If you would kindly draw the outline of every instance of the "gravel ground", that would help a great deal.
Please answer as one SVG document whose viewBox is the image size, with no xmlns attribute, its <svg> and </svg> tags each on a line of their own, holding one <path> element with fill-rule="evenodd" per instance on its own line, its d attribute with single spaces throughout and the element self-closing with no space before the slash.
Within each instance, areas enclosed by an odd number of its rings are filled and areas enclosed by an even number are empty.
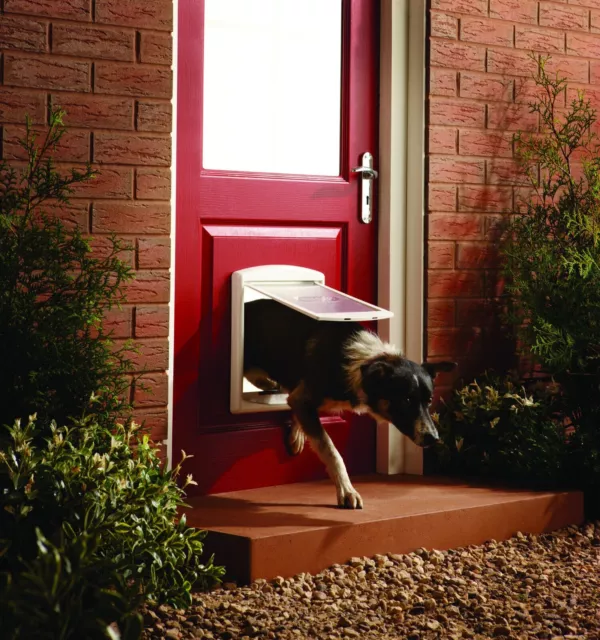
<svg viewBox="0 0 600 640">
<path fill-rule="evenodd" d="M 332 640 L 341 638 L 430 639 L 487 638 L 600 639 L 600 521 L 580 528 L 572 527 L 548 535 L 534 536 L 519 534 L 507 542 L 490 541 L 485 544 L 446 552 L 422 549 L 407 555 L 380 555 L 373 558 L 353 558 L 346 565 L 335 565 L 315 576 L 301 574 L 291 579 L 259 580 L 247 587 L 239 588 L 229 582 L 209 593 L 195 595 L 193 606 L 187 611 L 174 610 L 164 606 L 144 614 L 147 625 L 144 639 L 244 639 L 251 638 Z"/>
</svg>

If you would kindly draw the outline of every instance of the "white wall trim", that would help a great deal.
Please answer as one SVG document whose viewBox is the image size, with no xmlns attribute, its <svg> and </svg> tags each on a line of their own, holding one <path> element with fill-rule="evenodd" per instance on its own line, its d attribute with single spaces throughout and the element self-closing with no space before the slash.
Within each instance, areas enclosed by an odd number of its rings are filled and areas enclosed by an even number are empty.
<svg viewBox="0 0 600 640">
<path fill-rule="evenodd" d="M 169 323 L 169 336 L 168 340 L 169 350 L 168 371 L 167 369 L 168 381 L 167 432 L 166 448 L 167 452 L 168 468 L 172 468 L 173 454 L 173 411 L 174 389 L 173 383 L 174 359 L 175 302 L 175 273 L 176 217 L 176 185 L 177 179 L 176 175 L 177 121 L 177 96 L 178 80 L 177 76 L 178 48 L 178 0 L 173 0 L 173 56 L 172 69 L 173 79 L 172 112 L 172 133 L 171 138 L 172 150 L 171 155 L 172 159 L 171 168 L 171 225 L 170 229 L 171 247 L 170 288 Z"/>
<path fill-rule="evenodd" d="M 379 329 L 384 338 L 399 346 L 409 358 L 420 362 L 423 356 L 424 209 L 425 157 L 425 67 L 426 20 L 425 0 L 381 0 L 380 59 L 379 237 L 378 246 L 378 304 L 395 312 L 392 320 L 380 323 Z M 387 474 L 400 473 L 423 474 L 423 452 L 391 425 L 384 424 L 377 427 L 377 472 Z"/>
</svg>

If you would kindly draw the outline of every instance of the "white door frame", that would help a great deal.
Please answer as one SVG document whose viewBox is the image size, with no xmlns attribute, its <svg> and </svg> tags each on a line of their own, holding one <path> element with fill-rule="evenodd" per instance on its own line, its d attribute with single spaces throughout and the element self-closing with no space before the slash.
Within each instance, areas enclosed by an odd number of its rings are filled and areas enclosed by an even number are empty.
<svg viewBox="0 0 600 640">
<path fill-rule="evenodd" d="M 380 118 L 379 181 L 378 304 L 395 312 L 392 320 L 380 323 L 379 329 L 383 337 L 399 347 L 411 359 L 420 361 L 423 353 L 424 167 L 425 99 L 425 63 L 426 21 L 425 0 L 381 0 L 380 55 Z M 421 474 L 423 469 L 422 451 L 390 425 L 379 425 L 377 429 L 377 472 L 386 474 L 399 473 Z M 173 366 L 175 255 L 176 120 L 174 120 L 172 138 L 173 148 L 172 185 L 170 345 L 169 364 L 168 433 L 166 444 L 169 468 L 172 463 Z M 173 114 L 176 114 L 178 0 L 174 0 Z"/>
<path fill-rule="evenodd" d="M 424 259 L 425 111 L 425 67 L 426 19 L 425 0 L 381 0 L 380 55 L 379 203 L 378 282 L 378 304 L 394 312 L 394 318 L 379 323 L 379 330 L 383 338 L 400 348 L 408 358 L 420 362 L 423 356 Z M 387 474 L 400 473 L 423 474 L 423 452 L 393 426 L 383 423 L 377 427 L 377 472 Z"/>
</svg>

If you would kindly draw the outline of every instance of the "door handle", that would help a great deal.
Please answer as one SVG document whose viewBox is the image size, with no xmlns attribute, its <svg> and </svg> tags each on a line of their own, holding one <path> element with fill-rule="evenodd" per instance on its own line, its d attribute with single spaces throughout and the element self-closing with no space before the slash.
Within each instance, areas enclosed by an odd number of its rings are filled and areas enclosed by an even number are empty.
<svg viewBox="0 0 600 640">
<path fill-rule="evenodd" d="M 362 157 L 362 165 L 351 169 L 352 172 L 361 174 L 361 222 L 367 224 L 372 222 L 373 181 L 378 178 L 378 173 L 373 167 L 373 155 L 369 152 L 365 152 Z"/>
</svg>

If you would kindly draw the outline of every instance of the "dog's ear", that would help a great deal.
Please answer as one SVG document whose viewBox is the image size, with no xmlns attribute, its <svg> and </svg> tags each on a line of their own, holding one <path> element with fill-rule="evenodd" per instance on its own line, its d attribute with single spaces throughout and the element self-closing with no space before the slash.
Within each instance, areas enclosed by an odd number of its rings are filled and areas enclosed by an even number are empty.
<svg viewBox="0 0 600 640">
<path fill-rule="evenodd" d="M 394 369 L 392 364 L 384 360 L 376 360 L 367 363 L 361 366 L 361 374 L 364 379 L 368 378 L 374 381 L 377 380 L 381 380 L 392 374 Z"/>
<path fill-rule="evenodd" d="M 450 372 L 458 366 L 456 362 L 448 361 L 443 361 L 441 362 L 423 363 L 422 366 L 425 369 L 433 380 L 439 372 Z"/>
</svg>

